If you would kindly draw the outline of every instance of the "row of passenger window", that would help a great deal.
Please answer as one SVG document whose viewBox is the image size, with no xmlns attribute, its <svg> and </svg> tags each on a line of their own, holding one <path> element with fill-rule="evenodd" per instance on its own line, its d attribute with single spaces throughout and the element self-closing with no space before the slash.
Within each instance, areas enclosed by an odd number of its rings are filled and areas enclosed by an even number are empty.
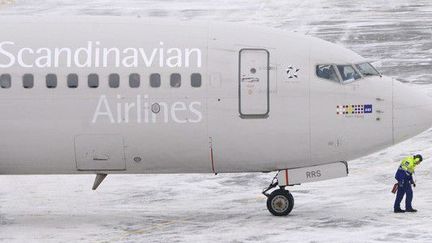
<svg viewBox="0 0 432 243">
<path fill-rule="evenodd" d="M 129 87 L 134 88 L 139 88 L 141 85 L 141 75 L 136 73 L 129 74 Z M 89 88 L 99 88 L 100 79 L 98 74 L 89 74 L 87 78 L 87 84 Z M 22 83 L 24 88 L 29 89 L 33 88 L 35 79 L 33 74 L 24 74 L 22 78 Z M 57 87 L 58 83 L 58 79 L 56 74 L 47 74 L 45 78 L 46 83 L 46 87 L 51 89 Z M 170 74 L 170 86 L 174 88 L 179 88 L 182 84 L 182 78 L 181 74 L 177 73 Z M 118 88 L 120 85 L 120 75 L 115 73 L 108 75 L 108 84 L 110 88 Z M 154 73 L 149 76 L 149 81 L 150 87 L 155 88 L 161 87 L 161 75 L 158 73 Z M 2 74 L 0 77 L 0 88 L 10 88 L 12 85 L 12 78 L 10 74 Z M 68 74 L 66 80 L 67 78 L 67 87 L 72 88 L 77 88 L 79 83 L 79 76 L 76 74 Z M 191 86 L 195 88 L 201 87 L 202 83 L 202 78 L 200 73 L 193 73 L 190 77 Z"/>
</svg>

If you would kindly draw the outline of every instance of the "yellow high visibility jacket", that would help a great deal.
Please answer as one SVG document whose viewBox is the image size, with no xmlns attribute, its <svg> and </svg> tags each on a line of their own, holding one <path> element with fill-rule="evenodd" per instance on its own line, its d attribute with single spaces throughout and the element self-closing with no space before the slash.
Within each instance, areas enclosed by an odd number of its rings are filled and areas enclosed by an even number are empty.
<svg viewBox="0 0 432 243">
<path fill-rule="evenodd" d="M 414 158 L 414 156 L 408 156 L 402 160 L 401 165 L 400 165 L 402 169 L 411 173 L 414 173 L 415 169 L 416 165 L 417 166 L 416 162 L 417 162 Z"/>
</svg>

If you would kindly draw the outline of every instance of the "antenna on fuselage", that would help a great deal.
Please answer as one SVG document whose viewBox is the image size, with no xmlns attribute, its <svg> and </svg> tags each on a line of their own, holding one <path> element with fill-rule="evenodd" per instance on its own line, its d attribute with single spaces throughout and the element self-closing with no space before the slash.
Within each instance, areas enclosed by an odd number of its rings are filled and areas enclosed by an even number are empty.
<svg viewBox="0 0 432 243">
<path fill-rule="evenodd" d="M 96 190 L 103 181 L 107 176 L 107 174 L 98 174 L 100 173 L 96 174 L 96 177 L 93 185 L 92 190 Z"/>
</svg>

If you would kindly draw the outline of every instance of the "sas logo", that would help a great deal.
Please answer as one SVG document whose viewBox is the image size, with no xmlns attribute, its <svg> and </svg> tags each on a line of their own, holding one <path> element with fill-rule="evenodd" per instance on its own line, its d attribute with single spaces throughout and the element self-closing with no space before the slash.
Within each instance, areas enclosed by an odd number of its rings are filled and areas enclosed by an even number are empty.
<svg viewBox="0 0 432 243">
<path fill-rule="evenodd" d="M 337 115 L 345 115 L 368 114 L 372 113 L 373 109 L 371 104 L 367 104 L 365 105 L 337 105 L 336 109 Z"/>
<path fill-rule="evenodd" d="M 300 70 L 300 69 L 290 65 L 286 70 L 286 72 L 288 76 L 289 79 L 298 78 L 298 74 Z"/>
</svg>

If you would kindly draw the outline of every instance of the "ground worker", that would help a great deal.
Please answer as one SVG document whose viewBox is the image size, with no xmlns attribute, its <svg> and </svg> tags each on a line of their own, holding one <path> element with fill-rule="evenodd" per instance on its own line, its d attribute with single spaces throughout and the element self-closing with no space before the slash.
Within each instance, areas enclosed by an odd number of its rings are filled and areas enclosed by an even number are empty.
<svg viewBox="0 0 432 243">
<path fill-rule="evenodd" d="M 403 159 L 396 173 L 395 177 L 398 182 L 397 187 L 397 192 L 396 199 L 394 205 L 394 213 L 414 212 L 418 211 L 412 207 L 413 192 L 411 185 L 416 186 L 416 185 L 413 179 L 413 175 L 415 170 L 415 167 L 421 163 L 423 159 L 421 155 L 419 154 L 413 156 L 409 156 Z M 400 204 L 405 194 L 406 194 L 405 210 L 401 210 Z"/>
</svg>

